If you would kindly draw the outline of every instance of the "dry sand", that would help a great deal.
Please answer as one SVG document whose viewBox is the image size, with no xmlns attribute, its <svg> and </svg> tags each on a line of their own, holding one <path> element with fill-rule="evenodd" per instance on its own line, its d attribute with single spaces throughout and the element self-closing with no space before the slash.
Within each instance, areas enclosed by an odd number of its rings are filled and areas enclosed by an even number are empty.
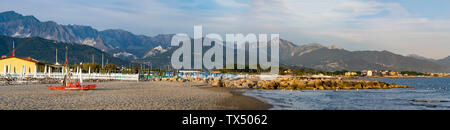
<svg viewBox="0 0 450 130">
<path fill-rule="evenodd" d="M 47 85 L 24 85 L 0 86 L 0 110 L 254 110 L 267 109 L 272 106 L 259 100 L 239 94 L 239 90 L 234 90 L 223 88 L 213 88 L 205 85 L 186 82 L 182 83 L 174 82 L 116 82 L 111 82 L 97 83 L 98 87 L 94 90 L 80 91 L 51 91 L 46 88 Z"/>
</svg>

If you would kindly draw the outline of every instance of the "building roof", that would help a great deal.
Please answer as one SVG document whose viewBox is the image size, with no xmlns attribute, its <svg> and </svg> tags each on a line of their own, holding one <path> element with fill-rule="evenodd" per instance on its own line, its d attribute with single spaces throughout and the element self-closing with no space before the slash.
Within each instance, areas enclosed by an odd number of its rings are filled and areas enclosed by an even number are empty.
<svg viewBox="0 0 450 130">
<path fill-rule="evenodd" d="M 37 63 L 42 63 L 29 57 L 25 58 L 22 58 L 13 56 L 9 56 L 7 57 L 0 58 L 0 60 L 12 58 L 17 58 L 23 60 L 32 62 Z"/>
</svg>

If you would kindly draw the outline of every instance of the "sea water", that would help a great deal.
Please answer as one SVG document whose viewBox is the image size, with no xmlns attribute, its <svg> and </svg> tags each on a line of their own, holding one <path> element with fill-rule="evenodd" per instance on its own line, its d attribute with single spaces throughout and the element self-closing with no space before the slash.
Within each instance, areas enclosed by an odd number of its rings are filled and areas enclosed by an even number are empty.
<svg viewBox="0 0 450 130">
<path fill-rule="evenodd" d="M 263 99 L 273 105 L 273 110 L 443 110 L 450 110 L 450 78 L 425 78 L 403 79 L 383 79 L 358 79 L 361 80 L 376 80 L 389 83 L 412 86 L 415 89 L 407 88 L 385 89 L 359 90 L 338 90 L 340 91 L 330 90 L 315 91 L 311 90 L 245 90 L 244 94 L 250 96 Z"/>
</svg>

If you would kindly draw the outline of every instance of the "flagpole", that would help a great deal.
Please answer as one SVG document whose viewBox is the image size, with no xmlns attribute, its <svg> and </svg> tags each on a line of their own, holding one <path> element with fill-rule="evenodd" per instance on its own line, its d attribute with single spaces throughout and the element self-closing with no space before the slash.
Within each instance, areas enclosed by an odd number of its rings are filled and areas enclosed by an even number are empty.
<svg viewBox="0 0 450 130">
<path fill-rule="evenodd" d="M 13 47 L 12 54 L 10 55 L 15 56 L 15 44 L 13 40 Z"/>
<path fill-rule="evenodd" d="M 66 45 L 66 49 L 65 62 L 65 66 L 67 66 L 68 62 L 68 47 Z"/>
<path fill-rule="evenodd" d="M 64 75 L 65 79 L 64 77 L 65 86 L 69 85 L 68 84 L 67 80 L 66 82 L 67 78 L 69 78 L 71 77 L 68 77 L 68 73 L 69 75 L 68 70 L 69 70 L 67 65 L 68 63 L 68 59 L 67 61 L 68 55 L 68 48 L 66 45 L 66 51 L 65 60 L 64 69 L 66 69 L 64 74 L 65 76 Z"/>
</svg>

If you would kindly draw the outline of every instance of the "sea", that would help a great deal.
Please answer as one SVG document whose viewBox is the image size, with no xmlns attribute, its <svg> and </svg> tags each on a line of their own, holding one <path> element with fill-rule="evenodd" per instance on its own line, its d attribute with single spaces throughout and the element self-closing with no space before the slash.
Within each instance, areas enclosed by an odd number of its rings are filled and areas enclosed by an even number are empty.
<svg viewBox="0 0 450 130">
<path fill-rule="evenodd" d="M 306 90 L 245 90 L 243 94 L 249 96 L 264 100 L 273 105 L 272 110 L 450 110 L 450 78 L 422 78 L 400 79 L 376 78 L 378 79 L 357 79 L 360 80 L 376 80 L 388 83 L 393 83 L 401 85 L 408 85 L 413 87 L 415 89 L 407 88 L 385 89 L 358 90 L 324 90 L 320 91 Z"/>
</svg>

